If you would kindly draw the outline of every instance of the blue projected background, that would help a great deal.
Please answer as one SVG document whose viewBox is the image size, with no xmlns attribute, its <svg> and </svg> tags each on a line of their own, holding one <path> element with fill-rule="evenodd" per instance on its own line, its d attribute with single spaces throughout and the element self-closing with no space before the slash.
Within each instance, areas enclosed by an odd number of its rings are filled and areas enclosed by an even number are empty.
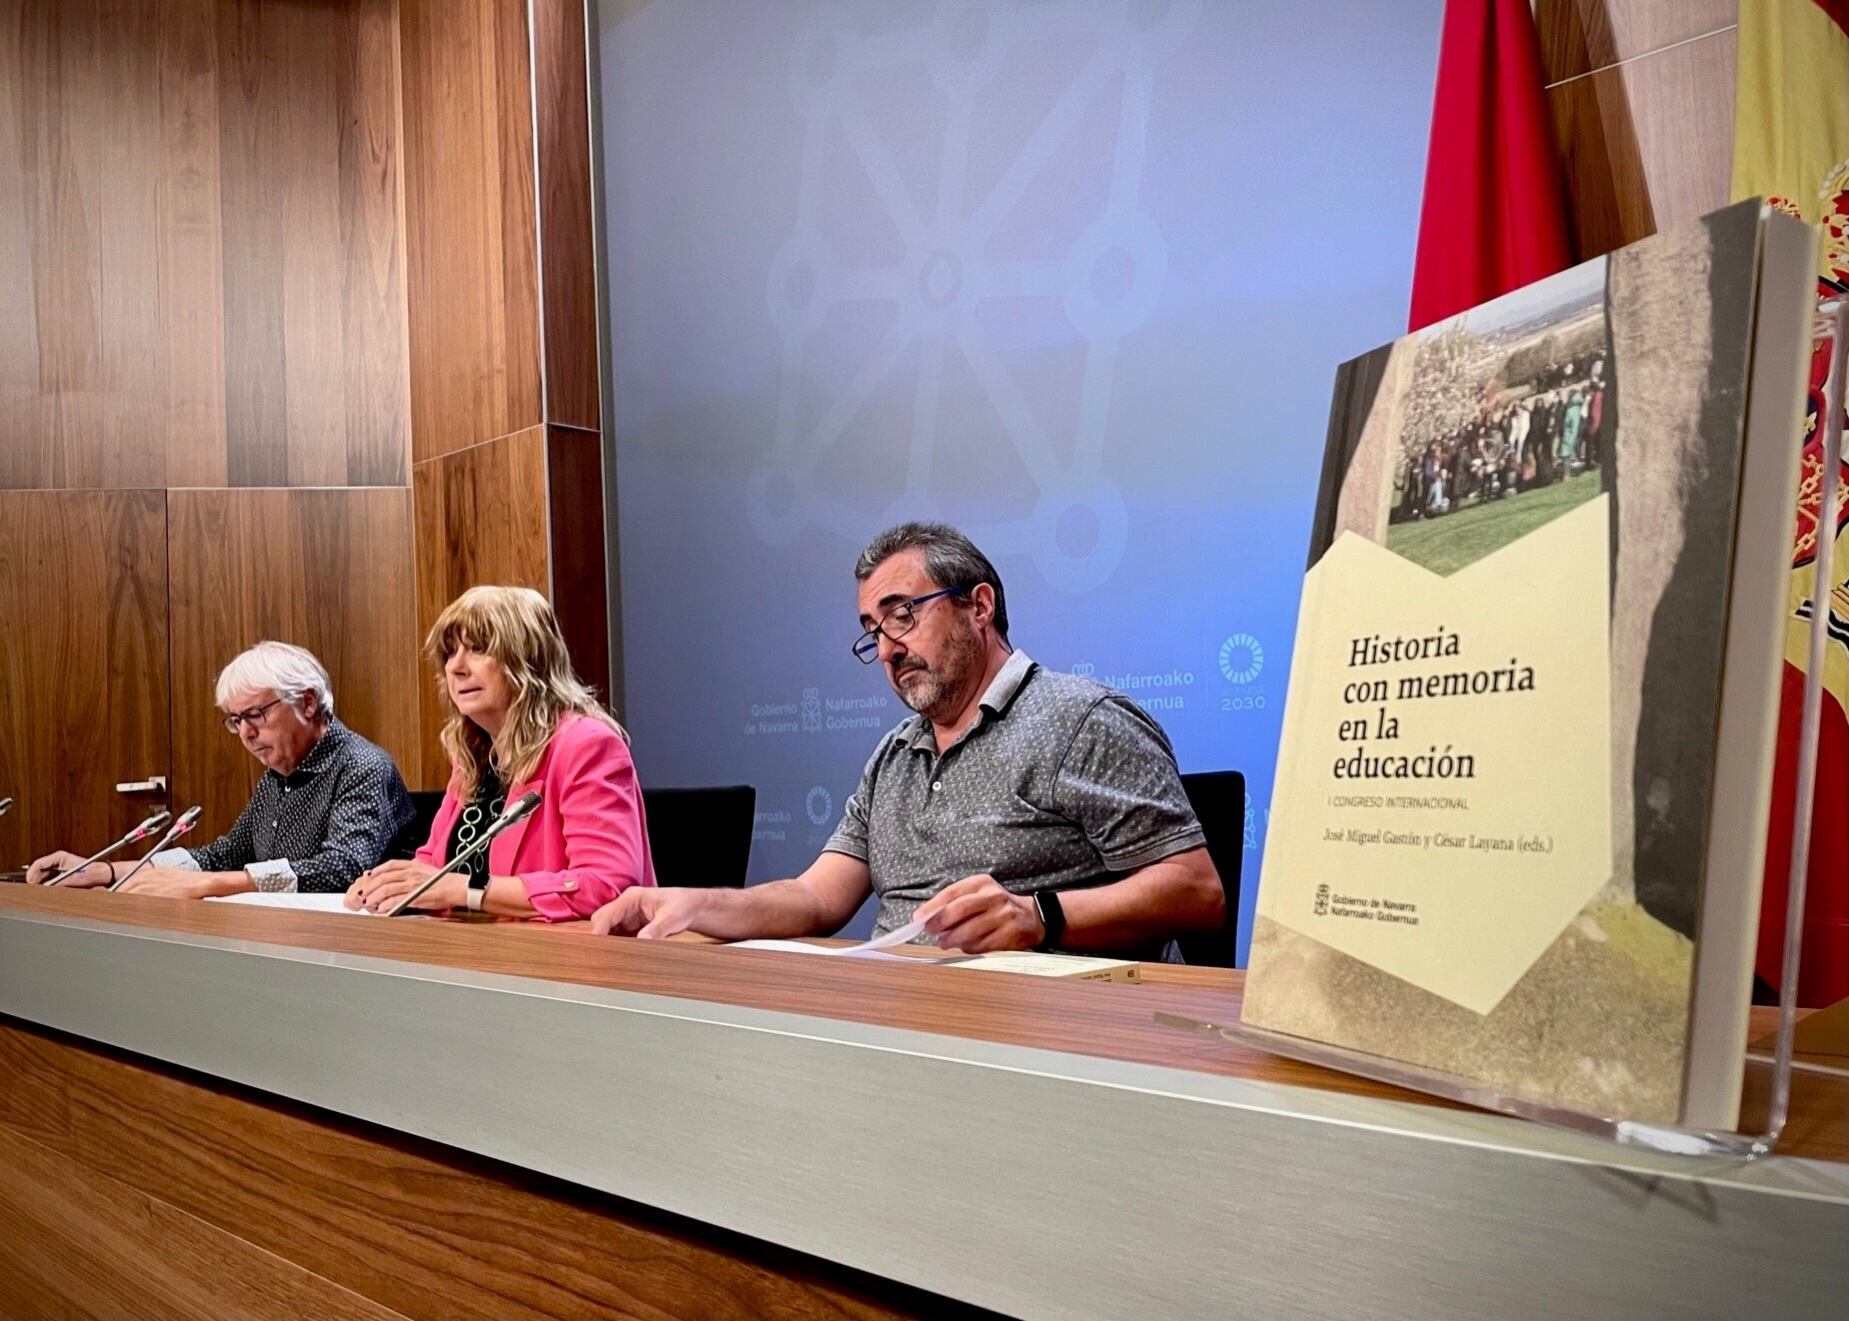
<svg viewBox="0 0 1849 1321">
<path fill-rule="evenodd" d="M 1013 642 L 1045 665 L 1092 674 L 1144 703 L 1168 729 L 1184 770 L 1242 768 L 1251 783 L 1239 949 L 1249 932 L 1313 496 L 1336 364 L 1404 332 L 1441 0 L 1321 0 L 1315 5 L 1084 0 L 934 4 L 605 0 L 599 30 L 627 722 L 644 784 L 753 782 L 760 791 L 752 879 L 797 873 L 825 842 L 879 735 L 906 715 L 878 668 L 855 663 L 854 554 L 882 526 L 917 515 L 957 522 L 992 556 L 1008 588 Z"/>
</svg>

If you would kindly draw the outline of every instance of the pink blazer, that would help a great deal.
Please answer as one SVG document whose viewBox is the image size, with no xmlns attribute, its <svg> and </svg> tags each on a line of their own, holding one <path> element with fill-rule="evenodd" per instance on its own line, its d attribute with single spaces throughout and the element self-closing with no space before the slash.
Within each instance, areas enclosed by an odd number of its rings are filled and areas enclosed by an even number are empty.
<svg viewBox="0 0 1849 1321">
<path fill-rule="evenodd" d="M 531 815 L 496 838 L 488 847 L 490 875 L 519 877 L 540 917 L 554 922 L 587 917 L 630 885 L 655 885 L 641 794 L 627 744 L 613 729 L 597 720 L 569 714 L 562 719 L 531 777 L 508 788 L 509 803 L 529 790 L 539 790 L 543 801 Z M 463 808 L 457 776 L 453 775 L 427 841 L 416 855 L 418 861 L 438 866 L 445 860 L 449 838 Z"/>
</svg>

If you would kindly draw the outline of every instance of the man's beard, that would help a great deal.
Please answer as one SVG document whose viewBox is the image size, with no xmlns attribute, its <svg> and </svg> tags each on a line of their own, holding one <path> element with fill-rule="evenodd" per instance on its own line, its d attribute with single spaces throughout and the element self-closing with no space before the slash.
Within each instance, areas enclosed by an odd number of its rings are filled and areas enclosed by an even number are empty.
<svg viewBox="0 0 1849 1321">
<path fill-rule="evenodd" d="M 932 720 L 947 719 L 957 714 L 957 710 L 939 710 L 955 703 L 960 710 L 960 689 L 980 660 L 981 651 L 973 632 L 960 624 L 946 641 L 943 654 L 935 665 L 928 667 L 915 657 L 908 657 L 905 665 L 894 672 L 895 689 L 903 702 L 914 711 Z M 915 671 L 922 676 L 908 686 L 899 684 L 905 675 Z"/>
</svg>

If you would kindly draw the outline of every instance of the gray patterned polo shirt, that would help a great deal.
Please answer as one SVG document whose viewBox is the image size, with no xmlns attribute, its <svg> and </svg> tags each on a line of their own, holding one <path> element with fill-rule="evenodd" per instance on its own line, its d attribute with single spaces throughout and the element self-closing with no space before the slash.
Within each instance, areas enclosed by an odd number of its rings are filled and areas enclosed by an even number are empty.
<svg viewBox="0 0 1849 1321">
<path fill-rule="evenodd" d="M 823 848 L 867 861 L 880 906 L 875 932 L 881 935 L 908 922 L 919 905 L 956 880 L 986 871 L 1017 895 L 1097 885 L 1206 842 L 1180 782 L 1175 756 L 1159 724 L 1125 696 L 1087 678 L 1046 670 L 1015 650 L 981 698 L 978 719 L 953 746 L 939 754 L 929 720 L 916 714 L 885 735 L 869 760 L 838 828 Z"/>
</svg>

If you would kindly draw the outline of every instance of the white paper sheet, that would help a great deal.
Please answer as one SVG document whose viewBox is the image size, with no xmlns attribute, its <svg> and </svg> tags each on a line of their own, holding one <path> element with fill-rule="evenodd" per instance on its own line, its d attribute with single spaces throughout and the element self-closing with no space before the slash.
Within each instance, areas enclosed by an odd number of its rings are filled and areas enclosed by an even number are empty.
<svg viewBox="0 0 1849 1321">
<path fill-rule="evenodd" d="M 763 939 L 731 942 L 731 947 L 813 955 L 895 961 L 912 963 L 919 961 L 879 950 L 870 950 L 859 947 L 827 947 L 794 940 Z"/>
<path fill-rule="evenodd" d="M 850 955 L 866 951 L 874 951 L 909 942 L 923 933 L 925 922 L 921 919 L 917 919 L 893 930 L 882 936 L 875 937 L 857 945 L 840 949 L 840 953 Z"/>
<path fill-rule="evenodd" d="M 1136 966 L 1134 961 L 1101 957 L 1081 956 L 1035 951 L 997 951 L 988 953 L 941 960 L 942 966 L 989 972 L 1002 972 L 1056 978 L 1096 977 Z"/>
<path fill-rule="evenodd" d="M 247 892 L 231 895 L 210 897 L 209 901 L 235 903 L 264 907 L 364 915 L 372 915 L 363 909 L 349 909 L 345 906 L 343 893 L 282 893 Z"/>
<path fill-rule="evenodd" d="M 913 961 L 902 956 L 885 953 L 887 947 L 908 942 L 923 931 L 923 921 L 913 921 L 886 934 L 852 946 L 840 947 L 821 946 L 800 941 L 784 940 L 751 940 L 735 942 L 735 947 L 837 957 L 847 957 Z"/>
</svg>

